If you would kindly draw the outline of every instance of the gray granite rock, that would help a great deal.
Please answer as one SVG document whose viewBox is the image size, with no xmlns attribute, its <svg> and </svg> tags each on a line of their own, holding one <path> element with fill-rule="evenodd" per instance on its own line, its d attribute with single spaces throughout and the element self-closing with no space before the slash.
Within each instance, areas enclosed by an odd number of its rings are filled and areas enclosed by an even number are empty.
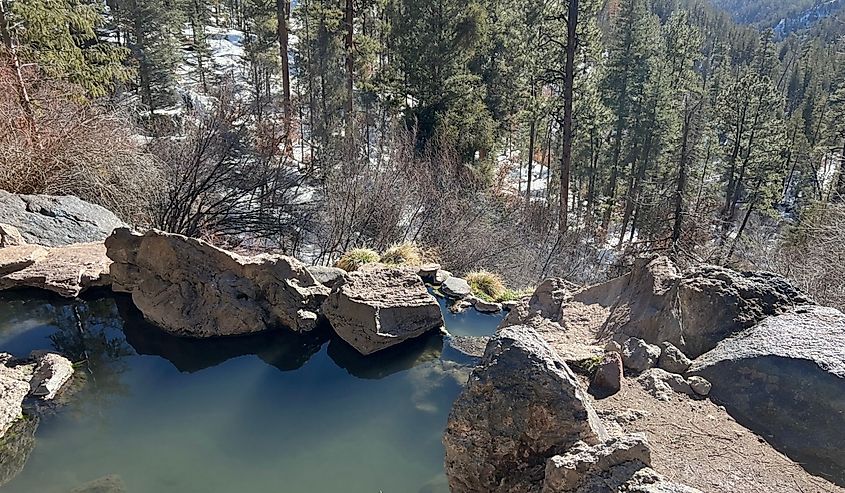
<svg viewBox="0 0 845 493">
<path fill-rule="evenodd" d="M 105 208 L 82 200 L 74 196 L 26 195 L 13 194 L 0 189 L 0 222 L 16 227 L 25 243 L 54 247 L 77 243 L 102 242 L 116 228 L 127 226 L 119 218 Z"/>
</svg>

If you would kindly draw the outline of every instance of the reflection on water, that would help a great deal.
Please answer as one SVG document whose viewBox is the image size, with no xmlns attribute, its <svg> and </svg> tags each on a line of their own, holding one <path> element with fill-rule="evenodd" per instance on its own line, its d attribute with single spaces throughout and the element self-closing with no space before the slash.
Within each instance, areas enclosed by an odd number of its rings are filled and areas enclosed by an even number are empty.
<svg viewBox="0 0 845 493">
<path fill-rule="evenodd" d="M 493 314 L 479 312 L 472 308 L 467 309 L 460 313 L 452 313 L 448 308 L 454 301 L 439 296 L 435 296 L 439 303 L 446 322 L 446 326 L 449 333 L 456 336 L 490 336 L 494 334 L 497 326 L 501 321 L 504 315 L 503 313 Z M 429 292 L 433 293 L 433 289 L 429 287 Z"/>
<path fill-rule="evenodd" d="M 82 484 L 108 475 L 118 475 L 130 493 L 209 492 L 445 492 L 441 436 L 450 407 L 468 374 L 467 367 L 440 358 L 445 339 L 439 333 L 423 337 L 395 349 L 364 358 L 323 327 L 305 338 L 280 331 L 217 340 L 195 340 L 172 337 L 147 324 L 126 297 L 105 297 L 71 302 L 31 292 L 0 293 L 0 349 L 23 357 L 32 349 L 52 348 L 71 356 L 86 376 L 84 384 L 58 412 L 45 415 L 36 429 L 17 435 L 19 450 L 32 450 L 24 468 L 2 491 L 7 492 L 65 493 Z M 459 321 L 446 311 L 447 329 L 471 330 L 471 317 Z M 491 323 L 475 330 L 492 332 L 498 320 L 491 317 Z M 9 460 L 9 469 L 21 469 Z"/>
</svg>

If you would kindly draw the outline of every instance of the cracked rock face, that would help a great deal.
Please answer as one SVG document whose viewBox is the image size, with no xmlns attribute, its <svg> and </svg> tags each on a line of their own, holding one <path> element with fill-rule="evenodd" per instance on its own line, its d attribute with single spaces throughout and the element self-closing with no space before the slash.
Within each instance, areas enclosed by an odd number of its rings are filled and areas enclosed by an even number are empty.
<svg viewBox="0 0 845 493">
<path fill-rule="evenodd" d="M 434 330 L 439 330 L 444 324 L 442 314 L 436 299 L 427 290 L 417 273 L 405 269 L 374 265 L 350 273 L 336 285 L 323 306 L 323 312 L 337 334 L 360 353 L 366 355 L 382 350 Z"/>
<path fill-rule="evenodd" d="M 110 269 L 113 291 L 130 293 L 134 303 L 147 319 L 176 336 L 207 337 L 248 334 L 281 325 L 296 331 L 307 331 L 314 327 L 314 315 L 330 290 L 318 282 L 302 263 L 292 257 L 265 254 L 248 257 L 225 251 L 200 240 L 153 230 L 141 235 L 120 227 L 106 241 L 107 255 L 113 262 Z"/>
<path fill-rule="evenodd" d="M 55 247 L 79 243 L 101 242 L 116 228 L 127 226 L 118 217 L 103 207 L 89 203 L 74 196 L 27 195 L 13 194 L 0 189 L 0 217 L 4 223 L 15 228 L 21 237 L 15 239 L 16 244 L 21 239 L 27 243 Z"/>
<path fill-rule="evenodd" d="M 567 452 L 577 441 L 595 445 L 606 438 L 606 433 L 575 376 L 558 354 L 529 327 L 515 325 L 504 328 L 490 341 L 480 364 L 471 374 L 467 386 L 453 405 L 443 440 L 446 451 L 446 473 L 452 493 L 538 491 L 543 480 L 547 457 Z"/>
</svg>

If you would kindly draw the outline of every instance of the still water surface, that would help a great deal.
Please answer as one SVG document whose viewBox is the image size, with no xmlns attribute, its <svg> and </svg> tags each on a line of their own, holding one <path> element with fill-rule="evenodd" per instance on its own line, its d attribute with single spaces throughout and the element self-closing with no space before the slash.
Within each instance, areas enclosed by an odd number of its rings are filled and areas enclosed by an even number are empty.
<svg viewBox="0 0 845 493">
<path fill-rule="evenodd" d="M 83 362 L 77 372 L 87 375 L 67 404 L 42 417 L 35 433 L 35 444 L 23 470 L 0 491 L 12 493 L 65 493 L 87 482 L 108 475 L 119 475 L 130 493 L 244 492 L 325 493 L 446 493 L 441 437 L 450 408 L 470 370 L 443 353 L 444 339 L 439 334 L 412 342 L 394 351 L 365 358 L 325 330 L 311 337 L 296 337 L 282 331 L 222 340 L 192 340 L 170 337 L 144 322 L 127 298 L 111 296 L 72 302 L 30 292 L 0 293 L 0 349 L 23 357 L 33 349 L 55 349 Z M 492 334 L 500 318 L 471 312 L 456 316 L 443 309 L 448 330 L 459 335 Z"/>
</svg>

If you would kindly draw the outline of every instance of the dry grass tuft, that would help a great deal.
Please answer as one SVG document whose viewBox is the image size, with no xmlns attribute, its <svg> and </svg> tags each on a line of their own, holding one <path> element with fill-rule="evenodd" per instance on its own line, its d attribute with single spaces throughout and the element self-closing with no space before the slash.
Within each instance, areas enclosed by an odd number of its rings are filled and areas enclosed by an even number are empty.
<svg viewBox="0 0 845 493">
<path fill-rule="evenodd" d="M 349 272 L 355 271 L 365 264 L 380 262 L 381 258 L 377 252 L 371 249 L 365 248 L 357 248 L 344 253 L 335 264 L 335 266 Z"/>
</svg>

